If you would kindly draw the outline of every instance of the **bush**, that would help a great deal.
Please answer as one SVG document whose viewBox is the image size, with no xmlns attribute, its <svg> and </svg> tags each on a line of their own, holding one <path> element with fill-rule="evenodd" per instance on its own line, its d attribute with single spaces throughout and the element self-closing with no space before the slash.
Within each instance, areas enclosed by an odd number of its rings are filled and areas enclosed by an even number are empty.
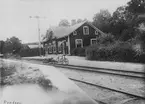
<svg viewBox="0 0 145 104">
<path fill-rule="evenodd" d="M 85 48 L 75 48 L 72 52 L 71 54 L 77 56 L 85 56 Z"/>
<path fill-rule="evenodd" d="M 21 59 L 21 56 L 18 54 L 6 53 L 4 54 L 4 58 L 15 59 Z"/>
<path fill-rule="evenodd" d="M 16 71 L 16 70 L 15 66 L 3 64 L 5 63 L 2 61 L 0 61 L 1 62 L 0 67 L 0 78 L 1 82 L 0 80 L 0 85 L 5 85 L 6 83 L 5 84 L 5 79 L 9 76 L 13 75 Z"/>
<path fill-rule="evenodd" d="M 97 43 L 100 44 L 109 44 L 115 42 L 115 39 L 113 35 L 109 33 L 109 34 L 100 35 L 97 39 Z"/>
<path fill-rule="evenodd" d="M 136 52 L 133 50 L 132 45 L 132 44 L 128 42 L 124 42 L 116 41 L 117 42 L 106 45 L 101 45 L 103 44 L 99 45 L 97 44 L 87 48 L 86 51 L 86 58 L 90 60 L 96 60 L 111 61 L 119 61 L 130 62 L 134 62 L 135 60 Z"/>
</svg>

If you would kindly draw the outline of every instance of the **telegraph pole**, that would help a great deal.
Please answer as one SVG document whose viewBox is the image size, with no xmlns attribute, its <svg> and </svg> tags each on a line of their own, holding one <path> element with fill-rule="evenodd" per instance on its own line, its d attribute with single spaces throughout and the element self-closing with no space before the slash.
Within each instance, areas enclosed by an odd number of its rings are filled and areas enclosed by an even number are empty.
<svg viewBox="0 0 145 104">
<path fill-rule="evenodd" d="M 32 16 L 34 17 L 30 16 L 30 18 L 35 18 L 37 20 L 38 26 L 38 35 L 39 45 L 38 43 L 39 49 L 39 54 L 41 57 L 41 45 L 40 32 L 40 19 L 45 17 L 36 16 Z"/>
</svg>

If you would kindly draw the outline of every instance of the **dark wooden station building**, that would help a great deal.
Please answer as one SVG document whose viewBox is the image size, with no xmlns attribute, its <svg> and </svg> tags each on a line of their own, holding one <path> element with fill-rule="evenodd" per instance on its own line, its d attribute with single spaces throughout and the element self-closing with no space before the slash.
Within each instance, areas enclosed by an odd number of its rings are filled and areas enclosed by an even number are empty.
<svg viewBox="0 0 145 104">
<path fill-rule="evenodd" d="M 104 33 L 93 25 L 87 21 L 85 21 L 80 23 L 79 23 L 72 26 L 65 27 L 61 26 L 63 27 L 50 27 L 48 31 L 47 32 L 54 35 L 53 36 L 53 37 L 51 41 L 46 39 L 44 39 L 42 43 L 43 43 L 43 46 L 45 50 L 45 54 L 71 54 L 72 50 L 79 47 L 86 47 L 88 46 L 96 43 L 96 39 L 99 35 L 106 34 Z"/>
</svg>

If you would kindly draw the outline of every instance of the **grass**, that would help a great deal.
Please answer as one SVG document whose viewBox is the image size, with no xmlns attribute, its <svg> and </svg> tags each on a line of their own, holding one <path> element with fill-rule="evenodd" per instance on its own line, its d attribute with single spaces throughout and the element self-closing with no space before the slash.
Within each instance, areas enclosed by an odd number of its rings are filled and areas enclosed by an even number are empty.
<svg viewBox="0 0 145 104">
<path fill-rule="evenodd" d="M 52 88 L 53 88 L 52 83 L 48 78 L 47 80 L 43 74 L 39 69 L 29 67 L 28 69 L 23 68 L 25 69 L 21 70 L 23 69 L 19 69 L 19 72 L 15 65 L 9 65 L 5 62 L 1 62 L 4 63 L 0 65 L 1 80 L 0 85 L 3 86 L 15 85 L 24 84 L 36 84 L 40 86 L 44 89 L 46 90 Z"/>
</svg>

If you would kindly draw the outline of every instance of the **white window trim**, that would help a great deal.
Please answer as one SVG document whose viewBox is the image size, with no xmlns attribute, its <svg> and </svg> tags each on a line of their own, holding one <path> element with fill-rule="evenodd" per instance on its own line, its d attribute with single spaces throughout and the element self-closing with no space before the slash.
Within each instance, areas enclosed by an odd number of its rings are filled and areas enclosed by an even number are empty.
<svg viewBox="0 0 145 104">
<path fill-rule="evenodd" d="M 96 40 L 97 42 L 97 40 L 98 39 L 95 38 L 91 39 L 90 43 L 91 41 L 91 45 L 93 45 L 92 42 L 92 40 Z"/>
<path fill-rule="evenodd" d="M 95 30 L 95 35 L 99 35 L 99 31 Z"/>
<path fill-rule="evenodd" d="M 83 40 L 81 39 L 75 39 L 75 46 L 77 49 L 77 40 L 81 40 L 81 48 L 83 48 Z"/>
<path fill-rule="evenodd" d="M 73 35 L 77 35 L 77 31 L 75 31 L 74 30 Z"/>
<path fill-rule="evenodd" d="M 87 26 L 83 26 L 83 33 L 85 35 L 89 35 L 89 27 Z M 85 29 L 84 28 L 87 28 L 88 29 L 88 33 L 85 33 Z"/>
</svg>

